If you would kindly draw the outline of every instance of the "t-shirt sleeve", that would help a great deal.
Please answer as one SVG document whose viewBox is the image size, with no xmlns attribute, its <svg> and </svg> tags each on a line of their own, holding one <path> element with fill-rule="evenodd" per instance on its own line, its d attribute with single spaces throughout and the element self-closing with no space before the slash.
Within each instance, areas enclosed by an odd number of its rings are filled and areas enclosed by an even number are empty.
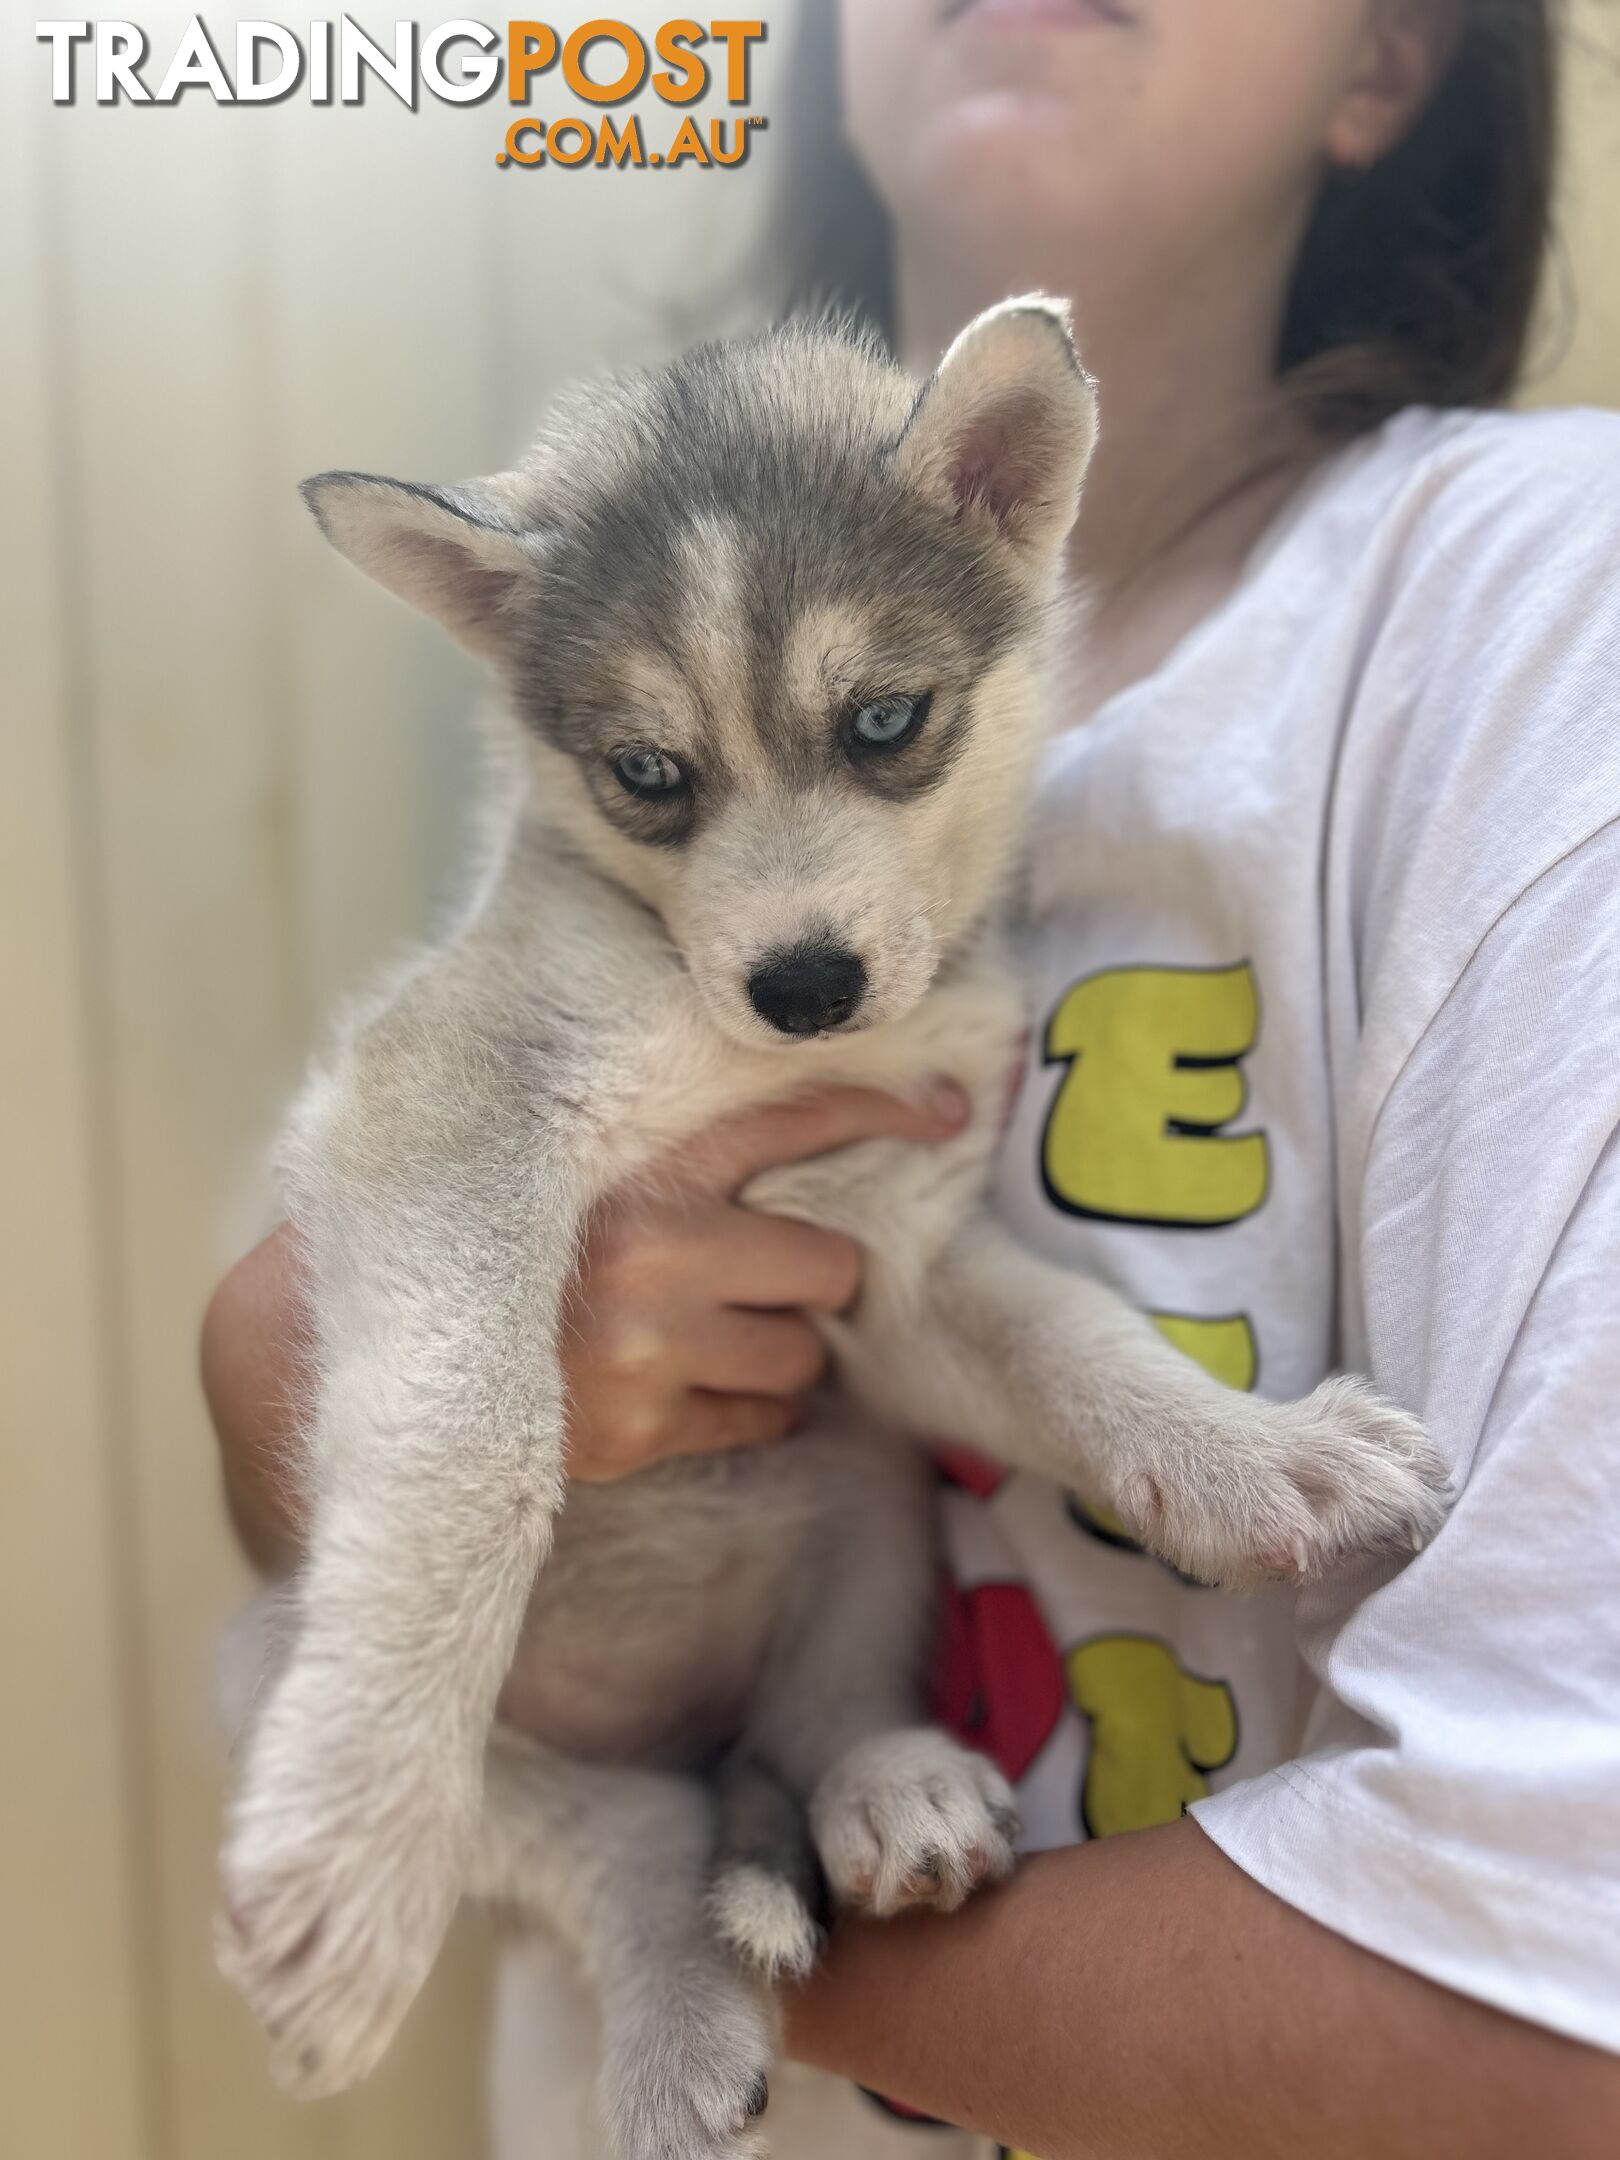
<svg viewBox="0 0 1620 2160">
<path fill-rule="evenodd" d="M 1301 1596 L 1299 1646 L 1320 1687 L 1300 1759 L 1197 1804 L 1193 1811 L 1209 1836 L 1255 1879 L 1335 1931 L 1440 1983 L 1580 2039 L 1620 2050 L 1620 824 L 1609 823 L 1553 862 L 1496 918 L 1382 1097 L 1366 1140 L 1346 1269 L 1351 1284 L 1346 1359 L 1425 1418 L 1453 1466 L 1456 1505 L 1428 1551 L 1403 1563 L 1371 1562 Z"/>
</svg>

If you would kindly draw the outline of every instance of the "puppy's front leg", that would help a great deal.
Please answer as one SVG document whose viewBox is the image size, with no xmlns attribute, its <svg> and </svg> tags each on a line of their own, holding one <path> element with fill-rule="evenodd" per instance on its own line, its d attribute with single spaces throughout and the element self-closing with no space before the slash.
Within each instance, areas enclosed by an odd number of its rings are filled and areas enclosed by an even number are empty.
<svg viewBox="0 0 1620 2160">
<path fill-rule="evenodd" d="M 490 1103 L 494 1067 L 480 1059 L 458 1092 L 439 1087 L 419 1121 L 401 1128 L 363 1072 L 306 1150 L 297 1181 L 321 1342 L 319 1403 L 307 1444 L 311 1537 L 290 1653 L 251 1725 L 224 1849 L 220 1961 L 270 2031 L 279 2081 L 307 2095 L 340 2090 L 373 2067 L 431 1966 L 452 1913 L 478 1821 L 485 1737 L 563 1486 L 563 1397 L 555 1345 L 559 1302 L 577 1241 L 576 1184 L 539 1121 Z"/>
<path fill-rule="evenodd" d="M 1007 1462 L 1070 1484 L 1118 1516 L 1133 1539 L 1198 1580 L 1239 1588 L 1276 1577 L 1307 1580 L 1352 1551 L 1424 1543 L 1444 1513 L 1445 1469 L 1419 1423 L 1352 1378 L 1331 1378 L 1303 1401 L 1279 1404 L 1225 1388 L 1172 1346 L 1142 1314 L 1106 1285 L 1048 1265 L 984 1217 L 958 1231 L 931 1272 L 920 1308 L 898 1318 L 899 1344 L 884 1317 L 861 1329 L 845 1362 L 860 1390 L 910 1427 L 957 1437 Z"/>
</svg>

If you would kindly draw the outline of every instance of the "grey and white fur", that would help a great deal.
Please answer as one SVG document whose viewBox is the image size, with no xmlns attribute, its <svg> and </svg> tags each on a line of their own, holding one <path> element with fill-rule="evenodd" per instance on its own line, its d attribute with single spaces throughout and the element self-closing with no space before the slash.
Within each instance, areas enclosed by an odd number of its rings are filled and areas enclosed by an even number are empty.
<svg viewBox="0 0 1620 2160">
<path fill-rule="evenodd" d="M 223 1858 L 222 1962 L 270 2031 L 280 2079 L 311 2095 L 341 2089 L 373 2068 L 423 1981 L 464 1892 L 564 1933 L 601 1994 L 604 2107 L 619 2160 L 732 2160 L 758 2152 L 773 2030 L 770 1983 L 813 1960 L 817 1865 L 836 1901 L 876 1913 L 955 1904 L 1012 1865 L 1013 1797 L 991 1764 L 927 1726 L 921 1691 L 935 1565 L 924 1458 L 897 1434 L 950 1434 L 1076 1488 L 1177 1568 L 1222 1584 L 1314 1575 L 1351 1550 L 1426 1538 L 1441 1512 L 1442 1473 L 1419 1427 L 1348 1378 L 1284 1405 L 1224 1391 L 1110 1291 L 1021 1251 L 980 1198 L 1024 1016 L 1002 937 L 1044 705 L 1044 634 L 1095 433 L 1095 399 L 1059 306 L 1031 298 L 974 322 L 924 386 L 838 326 L 798 324 L 570 396 L 514 472 L 455 489 L 328 473 L 305 491 L 332 544 L 490 661 L 502 686 L 490 863 L 466 919 L 355 1014 L 296 1106 L 282 1156 L 319 1342 L 304 1458 L 309 1550 L 247 1724 Z M 869 1257 L 858 1306 L 826 1327 L 838 1383 L 791 1446 L 669 1464 L 607 1489 L 567 1485 L 558 1329 L 588 1210 L 609 1189 L 666 1175 L 693 1134 L 723 1116 L 831 1080 L 911 1091 L 944 1074 L 965 1085 L 972 1123 L 942 1148 L 875 1142 L 755 1180 L 749 1203 L 853 1234 Z M 536 1742 L 495 1729 L 497 1700 L 516 1656 Z"/>
</svg>

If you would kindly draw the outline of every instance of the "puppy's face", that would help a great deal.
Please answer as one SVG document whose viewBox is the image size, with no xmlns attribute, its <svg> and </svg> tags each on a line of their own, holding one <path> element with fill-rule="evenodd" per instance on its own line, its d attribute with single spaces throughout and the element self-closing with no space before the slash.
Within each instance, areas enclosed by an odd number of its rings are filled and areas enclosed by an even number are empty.
<svg viewBox="0 0 1620 2160">
<path fill-rule="evenodd" d="M 540 799 L 569 805 L 569 828 L 599 863 L 658 910 L 720 1025 L 741 1038 L 788 1044 L 897 1017 L 924 993 L 952 942 L 983 913 L 1006 856 L 1035 736 L 1029 678 L 1030 598 L 985 549 L 931 518 L 892 482 L 853 470 L 830 476 L 816 501 L 795 490 L 793 519 L 735 501 L 666 527 L 642 519 L 632 498 L 608 548 L 578 547 L 555 562 L 548 612 L 550 650 L 563 643 L 569 664 L 518 671 L 513 689 L 541 747 Z"/>
<path fill-rule="evenodd" d="M 658 911 L 719 1026 L 739 1040 L 785 1046 L 899 1017 L 922 997 L 954 943 L 982 916 L 1005 872 L 1041 728 L 1034 682 L 1042 618 L 1095 430 L 1091 392 L 1055 310 L 1029 306 L 995 312 L 963 337 L 925 392 L 856 342 L 803 328 L 698 355 L 565 408 L 528 469 L 473 490 L 415 490 L 345 475 L 310 484 L 311 501 L 330 536 L 365 567 L 439 614 L 498 665 L 538 766 L 537 796 L 603 868 Z"/>
</svg>

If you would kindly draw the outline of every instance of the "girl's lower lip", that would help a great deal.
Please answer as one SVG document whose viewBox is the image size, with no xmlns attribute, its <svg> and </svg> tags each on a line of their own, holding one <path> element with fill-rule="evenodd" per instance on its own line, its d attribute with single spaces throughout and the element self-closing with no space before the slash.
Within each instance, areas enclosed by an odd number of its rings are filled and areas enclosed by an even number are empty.
<svg viewBox="0 0 1620 2160">
<path fill-rule="evenodd" d="M 1045 30 L 1068 31 L 1107 26 L 1119 26 L 1130 20 L 1125 8 L 1114 0 L 954 0 L 946 20 L 952 23 L 968 20 L 981 27 L 1014 30 Z"/>
</svg>

